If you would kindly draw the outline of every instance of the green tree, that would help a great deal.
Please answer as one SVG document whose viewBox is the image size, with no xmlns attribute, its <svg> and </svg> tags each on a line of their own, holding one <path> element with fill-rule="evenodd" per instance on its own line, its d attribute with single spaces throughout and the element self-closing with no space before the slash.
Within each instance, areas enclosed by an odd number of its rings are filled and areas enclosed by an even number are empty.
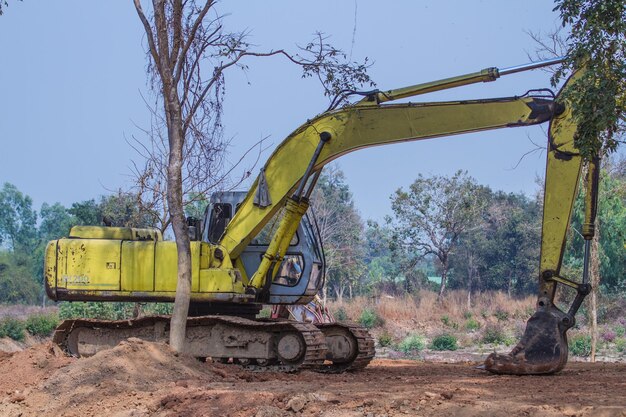
<svg viewBox="0 0 626 417">
<path fill-rule="evenodd" d="M 365 262 L 367 266 L 367 285 L 370 289 L 388 292 L 395 292 L 395 286 L 401 275 L 400 268 L 400 264 L 394 258 L 392 250 L 392 230 L 384 224 L 382 225 L 370 220 L 367 224 L 365 232 Z"/>
<path fill-rule="evenodd" d="M 458 248 L 451 257 L 452 274 L 450 278 L 452 287 L 465 287 L 471 291 L 480 291 L 488 289 L 505 291 L 510 295 L 526 294 L 534 291 L 535 278 L 538 272 L 539 243 L 541 230 L 540 223 L 540 206 L 537 200 L 530 199 L 522 194 L 494 192 L 483 186 L 484 211 L 478 219 L 475 227 L 460 236 Z"/>
<path fill-rule="evenodd" d="M 416 264 L 415 259 L 406 256 L 405 252 L 399 249 L 394 239 L 395 235 L 391 225 L 391 219 L 387 218 L 385 223 L 381 225 L 374 221 L 368 221 L 365 233 L 365 261 L 367 268 L 367 289 L 375 291 L 389 293 L 413 293 L 418 289 L 427 285 L 427 276 L 425 271 L 432 269 L 430 260 L 422 260 Z"/>
<path fill-rule="evenodd" d="M 0 243 L 4 245 L 15 252 L 23 251 L 28 252 L 36 245 L 37 231 L 36 226 L 37 216 L 36 212 L 32 208 L 32 200 L 29 196 L 22 194 L 13 184 L 5 183 L 0 193 Z"/>
<path fill-rule="evenodd" d="M 566 60 L 553 76 L 554 85 L 575 68 L 585 65 L 587 70 L 563 95 L 571 104 L 574 117 L 578 124 L 578 131 L 575 141 L 576 145 L 587 158 L 600 154 L 601 150 L 609 154 L 617 148 L 619 141 L 625 130 L 626 115 L 625 111 L 626 93 L 626 6 L 624 0 L 556 0 L 554 10 L 559 12 L 564 27 L 570 28 L 570 34 L 567 39 L 566 52 Z"/>
<path fill-rule="evenodd" d="M 392 197 L 392 208 L 394 212 L 399 246 L 406 251 L 419 257 L 431 255 L 437 260 L 442 279 L 439 291 L 440 300 L 446 288 L 450 262 L 450 255 L 457 246 L 460 236 L 476 226 L 478 217 L 484 208 L 483 201 L 480 197 L 480 188 L 472 178 L 462 171 L 458 171 L 451 177 L 438 176 L 426 177 L 420 175 L 410 186 L 408 192 L 399 188 Z"/>
<path fill-rule="evenodd" d="M 80 225 L 102 225 L 102 209 L 100 204 L 96 203 L 95 199 L 91 199 L 80 202 L 76 202 L 67 210 L 70 215 L 74 217 L 75 224 Z"/>
<path fill-rule="evenodd" d="M 101 220 L 112 226 L 125 227 L 148 227 L 153 225 L 151 216 L 141 210 L 137 195 L 119 190 L 115 193 L 101 197 L 98 211 L 102 216 Z"/>
<path fill-rule="evenodd" d="M 354 206 L 351 193 L 345 181 L 345 176 L 341 170 L 332 166 L 327 168 L 321 176 L 312 197 L 311 204 L 317 217 L 326 260 L 326 275 L 325 292 L 328 285 L 333 289 L 338 299 L 342 298 L 347 289 L 351 296 L 360 279 L 365 274 L 363 231 L 363 223 L 359 213 Z"/>
<path fill-rule="evenodd" d="M 599 252 L 601 284 L 604 292 L 613 293 L 626 290 L 626 278 L 623 273 L 626 269 L 626 261 L 624 245 L 626 241 L 626 177 L 623 163 L 619 162 L 614 163 L 606 158 L 604 166 L 601 172 L 597 220 L 599 232 Z M 568 273 L 574 277 L 582 275 L 583 239 L 579 232 L 581 230 L 584 219 L 584 198 L 580 192 L 575 201 L 564 260 Z"/>
<path fill-rule="evenodd" d="M 64 206 L 58 203 L 51 205 L 43 202 L 40 212 L 41 219 L 38 231 L 39 239 L 45 244 L 46 241 L 57 239 L 64 236 L 67 236 L 71 227 L 76 224 L 76 219 Z"/>
<path fill-rule="evenodd" d="M 488 211 L 488 223 L 486 232 L 489 237 L 485 262 L 487 266 L 483 275 L 486 282 L 491 282 L 493 286 L 505 291 L 510 295 L 530 293 L 534 290 L 536 276 L 538 272 L 539 245 L 540 239 L 540 215 L 539 206 L 535 201 L 531 201 L 521 194 L 512 194 L 496 193 Z"/>
<path fill-rule="evenodd" d="M 11 252 L 6 250 L 0 250 L 0 303 L 17 304 L 35 304 L 40 293 L 41 286 L 33 277 L 33 272 L 32 263 L 28 257 L 18 256 Z"/>
</svg>

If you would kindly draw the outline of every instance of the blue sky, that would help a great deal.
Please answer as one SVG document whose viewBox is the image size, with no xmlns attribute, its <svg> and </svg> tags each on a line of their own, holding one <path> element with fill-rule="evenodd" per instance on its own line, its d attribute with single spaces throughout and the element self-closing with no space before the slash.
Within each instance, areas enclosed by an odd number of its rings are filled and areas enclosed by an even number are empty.
<svg viewBox="0 0 626 417">
<path fill-rule="evenodd" d="M 149 116 L 140 94 L 147 93 L 143 31 L 131 1 L 82 1 L 46 2 L 11 2 L 0 20 L 0 183 L 11 182 L 34 199 L 36 209 L 44 202 L 66 204 L 95 197 L 129 185 L 130 161 L 139 159 L 124 138 L 141 134 L 137 126 L 149 126 Z M 306 44 L 317 30 L 328 34 L 332 43 L 361 60 L 366 56 L 375 63 L 369 72 L 381 89 L 395 88 L 480 70 L 492 66 L 503 68 L 527 62 L 536 45 L 524 31 L 552 31 L 559 23 L 550 1 L 387 1 L 330 1 L 300 2 L 284 0 L 252 1 L 223 1 L 218 4 L 228 30 L 250 30 L 249 41 L 261 50 L 284 48 L 295 51 L 297 44 Z M 406 187 L 421 173 L 447 175 L 464 168 L 482 184 L 510 192 L 535 193 L 537 176 L 543 176 L 545 152 L 529 155 L 516 167 L 521 157 L 534 147 L 530 140 L 545 144 L 545 135 L 540 127 L 503 130 L 373 148 L 356 152 L 337 160 L 354 194 L 355 202 L 364 218 L 380 219 L 390 212 L 389 196 L 399 187 Z M 236 70 L 226 76 L 225 123 L 227 137 L 233 140 L 228 159 L 235 160 L 253 143 L 266 135 L 271 149 L 300 124 L 327 108 L 328 101 L 315 81 L 302 79 L 299 70 L 279 58 L 248 60 L 250 68 L 246 73 Z M 425 101 L 520 95 L 532 88 L 549 87 L 549 75 L 541 71 L 508 76 L 493 83 L 475 85 L 420 98 Z"/>
</svg>

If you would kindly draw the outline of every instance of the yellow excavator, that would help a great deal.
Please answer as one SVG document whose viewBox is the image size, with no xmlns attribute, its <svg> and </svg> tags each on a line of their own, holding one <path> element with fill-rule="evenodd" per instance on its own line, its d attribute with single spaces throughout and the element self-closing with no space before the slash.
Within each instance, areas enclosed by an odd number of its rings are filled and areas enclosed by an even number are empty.
<svg viewBox="0 0 626 417">
<path fill-rule="evenodd" d="M 520 96 L 444 102 L 390 102 L 474 83 L 494 81 L 501 76 L 559 63 L 561 58 L 504 69 L 488 68 L 478 72 L 393 90 L 344 93 L 360 96 L 360 100 L 339 108 L 336 100 L 330 109 L 300 126 L 276 148 L 247 193 L 225 192 L 213 194 L 202 222 L 189 220 L 192 245 L 192 285 L 190 315 L 187 325 L 186 348 L 191 355 L 267 369 L 290 371 L 306 368 L 334 372 L 364 368 L 374 356 L 374 341 L 365 329 L 348 323 L 310 323 L 278 319 L 255 319 L 263 304 L 284 305 L 306 304 L 316 296 L 324 281 L 324 255 L 309 199 L 324 166 L 344 154 L 367 147 L 495 129 L 527 126 L 549 122 L 549 129 L 537 312 L 530 318 L 521 341 L 509 354 L 493 354 L 485 361 L 485 369 L 496 373 L 543 374 L 560 371 L 567 361 L 566 331 L 574 325 L 576 312 L 590 289 L 587 277 L 590 240 L 592 236 L 597 196 L 597 159 L 589 162 L 586 222 L 583 231 L 586 241 L 584 277 L 580 283 L 560 275 L 567 230 L 583 162 L 573 140 L 576 130 L 568 104 L 548 89 L 531 90 Z M 78 226 L 71 229 L 69 237 L 49 242 L 46 249 L 44 270 L 47 295 L 53 300 L 98 301 L 173 302 L 177 276 L 177 255 L 175 242 L 164 241 L 158 229 Z M 87 356 L 132 336 L 152 340 L 168 340 L 169 322 L 168 316 L 154 316 L 122 321 L 109 321 L 82 319 L 63 321 L 55 332 L 53 340 L 73 355 Z M 576 299 L 566 313 L 554 305 L 555 289 L 560 283 L 577 291 Z M 575 73 L 564 88 L 576 80 Z"/>
</svg>

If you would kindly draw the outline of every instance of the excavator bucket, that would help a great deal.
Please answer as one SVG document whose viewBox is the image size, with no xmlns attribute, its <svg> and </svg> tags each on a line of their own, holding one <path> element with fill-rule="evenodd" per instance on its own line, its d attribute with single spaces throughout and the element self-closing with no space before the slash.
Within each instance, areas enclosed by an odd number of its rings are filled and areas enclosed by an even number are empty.
<svg viewBox="0 0 626 417">
<path fill-rule="evenodd" d="M 497 374 L 532 375 L 551 374 L 559 371 L 567 364 L 568 354 L 568 348 L 566 332 L 571 326 L 566 315 L 558 309 L 554 308 L 548 311 L 538 311 L 528 320 L 525 332 L 520 341 L 509 354 L 492 353 L 485 361 L 484 369 Z"/>
</svg>

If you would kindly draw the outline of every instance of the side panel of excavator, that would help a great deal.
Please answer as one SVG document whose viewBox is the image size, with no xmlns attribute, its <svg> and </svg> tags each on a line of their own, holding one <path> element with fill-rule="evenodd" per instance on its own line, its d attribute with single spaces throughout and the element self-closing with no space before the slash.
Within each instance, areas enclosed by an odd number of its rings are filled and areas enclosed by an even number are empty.
<svg viewBox="0 0 626 417">
<path fill-rule="evenodd" d="M 130 234 L 107 233 L 126 228 L 113 228 L 80 226 L 71 230 L 70 237 L 50 242 L 46 248 L 45 265 L 45 285 L 48 296 L 54 300 L 103 301 L 174 301 L 177 276 L 177 255 L 175 242 L 159 240 L 134 240 Z M 228 259 L 222 260 L 219 267 L 211 267 L 211 244 L 191 241 L 192 265 L 192 300 L 196 302 L 209 301 L 243 301 L 247 300 L 240 274 L 229 263 Z"/>
</svg>

